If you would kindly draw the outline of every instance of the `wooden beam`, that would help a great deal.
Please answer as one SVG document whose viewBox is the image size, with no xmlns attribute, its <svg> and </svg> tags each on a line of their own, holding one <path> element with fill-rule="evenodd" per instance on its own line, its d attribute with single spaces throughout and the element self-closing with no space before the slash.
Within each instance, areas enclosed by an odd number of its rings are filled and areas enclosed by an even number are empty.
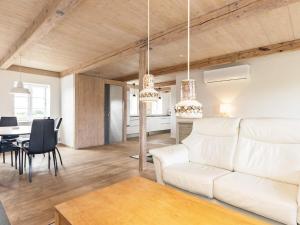
<svg viewBox="0 0 300 225">
<path fill-rule="evenodd" d="M 54 28 L 58 22 L 59 22 L 79 4 L 83 0 L 49 0 L 47 4 L 38 15 L 31 24 L 13 45 L 9 49 L 6 53 L 4 57 L 0 61 L 0 68 L 5 69 L 12 65 L 15 58 L 26 48 L 30 45 L 37 42 L 44 36 L 50 32 L 50 30 Z"/>
<path fill-rule="evenodd" d="M 146 121 L 146 103 L 140 101 L 139 106 L 139 143 L 140 147 L 139 158 L 139 171 L 141 172 L 145 170 L 147 161 L 146 162 L 147 146 L 147 135 L 146 130 L 147 126 Z M 147 52 L 145 48 L 141 48 L 140 50 L 139 57 L 139 90 L 141 91 L 143 88 L 143 78 L 146 73 L 147 69 L 146 63 L 147 59 Z"/>
<path fill-rule="evenodd" d="M 15 65 L 11 65 L 7 70 L 12 71 L 26 73 L 38 75 L 54 77 L 60 77 L 60 73 L 58 72 L 51 71 L 39 69 L 27 67 Z"/>
<path fill-rule="evenodd" d="M 173 85 L 176 85 L 176 80 L 170 80 L 172 81 L 168 81 L 156 83 L 154 85 L 155 88 L 160 88 L 169 87 Z M 139 87 L 139 85 L 127 84 L 127 87 L 131 88 L 135 88 L 138 89 Z"/>
<path fill-rule="evenodd" d="M 191 69 L 202 69 L 207 68 L 213 66 L 232 63 L 236 62 L 240 60 L 263 56 L 278 53 L 300 49 L 300 39 L 290 41 L 269 45 L 251 49 L 238 52 L 231 53 L 209 58 L 204 59 L 191 62 Z M 155 76 L 170 74 L 187 70 L 187 63 L 182 63 L 184 64 L 179 64 L 172 66 L 156 69 L 150 72 Z M 138 74 L 131 74 L 126 76 L 115 78 L 116 80 L 125 81 L 134 80 L 138 78 Z"/>
<path fill-rule="evenodd" d="M 164 87 L 159 90 L 161 92 L 166 92 L 164 93 L 169 92 L 171 91 L 171 87 Z"/>
<path fill-rule="evenodd" d="M 105 54 L 81 63 L 61 72 L 61 76 L 65 76 L 69 74 L 76 73 L 81 73 L 86 72 L 93 69 L 119 60 L 123 58 L 124 57 L 132 55 L 138 53 L 140 48 L 144 46 L 146 42 L 144 41 L 138 41 L 134 43 L 112 52 L 109 52 Z"/>
<path fill-rule="evenodd" d="M 127 86 L 126 82 L 119 81 L 115 80 L 106 79 L 104 78 L 100 78 L 103 79 L 105 84 L 116 85 L 117 86 L 126 87 Z M 97 77 L 99 76 L 95 76 L 93 77 Z"/>
<path fill-rule="evenodd" d="M 156 83 L 154 84 L 155 88 L 158 88 L 169 87 L 173 85 L 176 85 L 176 80 L 170 80 L 172 81 L 168 81 Z"/>
<path fill-rule="evenodd" d="M 122 110 L 123 116 L 123 132 L 122 141 L 125 142 L 127 141 L 127 132 L 128 116 L 127 118 L 128 112 L 128 108 L 127 91 L 127 87 L 125 84 L 123 87 L 123 112 Z"/>
<path fill-rule="evenodd" d="M 135 80 L 139 77 L 138 76 L 135 72 L 135 74 L 126 75 L 121 77 L 113 78 L 114 80 L 123 81 L 130 81 Z M 151 72 L 152 74 L 152 71 Z"/>
<path fill-rule="evenodd" d="M 255 15 L 255 14 L 264 12 L 284 6 L 295 2 L 299 2 L 300 0 L 239 0 L 223 7 L 192 19 L 191 22 L 191 30 L 192 34 L 201 32 L 218 27 L 235 20 L 244 18 Z M 120 49 L 102 55 L 81 63 L 62 72 L 62 75 L 81 72 L 85 72 L 109 63 L 116 61 L 125 56 L 133 55 L 138 53 L 140 48 L 145 45 L 147 40 L 146 38 L 127 45 Z M 175 26 L 165 31 L 154 34 L 150 38 L 151 48 L 178 40 L 186 36 L 186 31 L 187 27 L 186 22 Z"/>
</svg>

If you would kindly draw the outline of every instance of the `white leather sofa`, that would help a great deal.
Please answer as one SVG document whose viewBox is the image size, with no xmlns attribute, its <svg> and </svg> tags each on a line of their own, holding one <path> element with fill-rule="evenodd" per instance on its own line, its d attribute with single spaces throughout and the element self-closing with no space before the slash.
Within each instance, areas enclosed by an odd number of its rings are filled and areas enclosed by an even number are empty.
<svg viewBox="0 0 300 225">
<path fill-rule="evenodd" d="M 197 194 L 216 199 L 229 204 L 288 225 L 295 225 L 300 222 L 300 210 L 298 202 L 300 201 L 299 185 L 300 177 L 300 120 L 292 119 L 248 119 L 226 118 L 207 118 L 194 121 L 192 133 L 181 144 L 157 149 L 149 150 L 153 156 L 157 179 L 158 183 L 165 183 Z"/>
</svg>

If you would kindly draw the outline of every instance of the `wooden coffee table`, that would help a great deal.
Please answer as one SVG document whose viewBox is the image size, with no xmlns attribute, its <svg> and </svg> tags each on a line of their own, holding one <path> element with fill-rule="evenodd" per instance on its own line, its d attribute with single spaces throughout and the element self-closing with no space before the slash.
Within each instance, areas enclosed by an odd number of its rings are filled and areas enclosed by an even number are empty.
<svg viewBox="0 0 300 225">
<path fill-rule="evenodd" d="M 84 195 L 56 206 L 55 219 L 55 225 L 267 225 L 265 223 L 253 218 L 251 218 L 234 211 L 185 193 L 181 192 L 170 187 L 161 185 L 146 179 L 139 177 L 135 177 L 110 186 Z"/>
</svg>

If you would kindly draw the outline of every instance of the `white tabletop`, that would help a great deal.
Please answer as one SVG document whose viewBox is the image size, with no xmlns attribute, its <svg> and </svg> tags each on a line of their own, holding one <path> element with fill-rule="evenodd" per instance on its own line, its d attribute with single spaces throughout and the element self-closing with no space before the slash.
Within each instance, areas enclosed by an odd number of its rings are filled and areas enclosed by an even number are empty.
<svg viewBox="0 0 300 225">
<path fill-rule="evenodd" d="M 0 127 L 0 136 L 9 135 L 23 135 L 30 134 L 31 132 L 31 126 L 16 126 L 12 127 Z"/>
</svg>

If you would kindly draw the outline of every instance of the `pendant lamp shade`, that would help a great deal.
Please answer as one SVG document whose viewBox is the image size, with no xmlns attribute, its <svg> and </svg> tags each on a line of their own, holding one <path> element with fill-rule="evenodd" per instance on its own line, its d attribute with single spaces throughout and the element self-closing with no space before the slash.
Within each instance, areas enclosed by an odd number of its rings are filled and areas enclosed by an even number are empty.
<svg viewBox="0 0 300 225">
<path fill-rule="evenodd" d="M 22 75 L 20 72 L 20 76 L 19 81 L 17 81 L 16 85 L 11 89 L 10 93 L 13 94 L 22 94 L 29 95 L 30 93 L 29 89 L 25 88 L 23 83 L 22 80 Z M 21 62 L 21 54 L 19 57 L 20 61 L 20 65 L 22 65 Z"/>
<path fill-rule="evenodd" d="M 195 80 L 191 79 L 187 80 L 182 80 L 181 85 L 181 101 L 175 105 L 175 112 L 177 117 L 188 118 L 202 118 L 202 104 L 196 100 Z"/>
<path fill-rule="evenodd" d="M 182 80 L 181 85 L 181 101 L 175 105 L 175 113 L 177 117 L 188 118 L 202 118 L 202 104 L 196 100 L 196 84 L 195 86 L 196 81 L 192 79 L 190 79 L 190 0 L 188 0 L 188 24 L 187 29 L 188 33 L 187 44 L 187 48 L 188 52 L 187 57 L 187 80 Z"/>
<path fill-rule="evenodd" d="M 158 101 L 159 97 L 159 93 L 155 90 L 154 85 L 154 79 L 153 75 L 150 74 L 150 0 L 148 0 L 148 27 L 147 50 L 147 74 L 144 75 L 143 80 L 143 88 L 139 95 L 140 99 L 140 101 L 145 102 L 154 102 Z"/>
<path fill-rule="evenodd" d="M 23 83 L 20 79 L 19 82 L 18 80 L 16 86 L 11 89 L 10 93 L 13 94 L 24 94 L 29 95 L 30 93 L 29 89 L 25 88 L 24 87 Z"/>
<path fill-rule="evenodd" d="M 153 102 L 157 101 L 159 97 L 159 93 L 155 90 L 154 86 L 153 75 L 149 74 L 145 74 L 143 78 L 143 89 L 140 93 L 139 98 L 140 96 L 140 101 L 147 102 Z"/>
</svg>

